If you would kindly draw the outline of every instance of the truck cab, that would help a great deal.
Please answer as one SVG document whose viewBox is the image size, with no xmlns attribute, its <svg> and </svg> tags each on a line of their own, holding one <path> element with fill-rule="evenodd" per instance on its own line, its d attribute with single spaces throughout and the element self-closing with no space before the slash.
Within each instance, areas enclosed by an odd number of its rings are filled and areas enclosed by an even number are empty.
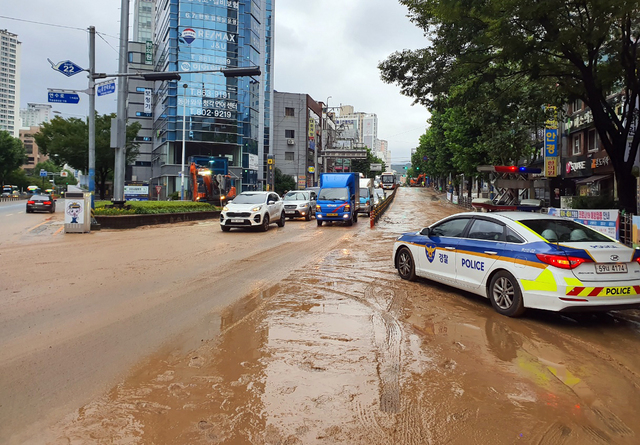
<svg viewBox="0 0 640 445">
<path fill-rule="evenodd" d="M 365 213 L 370 216 L 373 205 L 373 199 L 374 201 L 373 192 L 374 189 L 373 184 L 373 178 L 360 178 L 359 183 L 359 192 L 360 204 L 359 213 Z"/>
<path fill-rule="evenodd" d="M 359 183 L 359 178 L 357 173 L 325 173 L 320 175 L 320 188 L 317 199 L 316 206 L 316 220 L 318 226 L 322 226 L 323 222 L 344 222 L 348 227 L 357 222 L 357 215 L 360 208 Z"/>
</svg>

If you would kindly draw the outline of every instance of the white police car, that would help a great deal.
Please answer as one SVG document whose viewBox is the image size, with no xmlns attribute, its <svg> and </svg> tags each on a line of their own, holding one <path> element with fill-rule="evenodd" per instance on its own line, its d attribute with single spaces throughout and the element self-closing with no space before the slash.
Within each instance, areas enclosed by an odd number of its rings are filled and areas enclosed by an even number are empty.
<svg viewBox="0 0 640 445">
<path fill-rule="evenodd" d="M 420 231 L 403 234 L 395 242 L 393 252 L 394 265 L 403 279 L 413 280 L 417 275 L 489 298 L 496 312 L 509 316 L 519 316 L 527 307 L 556 311 L 605 310 L 640 308 L 640 250 L 627 247 L 599 232 L 569 219 L 530 212 L 499 212 L 487 214 L 468 212 L 448 217 Z"/>
</svg>

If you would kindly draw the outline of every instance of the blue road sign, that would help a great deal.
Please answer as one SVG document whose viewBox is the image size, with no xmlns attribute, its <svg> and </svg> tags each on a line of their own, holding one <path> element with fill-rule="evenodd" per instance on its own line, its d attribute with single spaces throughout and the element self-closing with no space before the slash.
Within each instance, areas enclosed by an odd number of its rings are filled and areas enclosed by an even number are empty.
<svg viewBox="0 0 640 445">
<path fill-rule="evenodd" d="M 43 177 L 47 177 L 48 173 L 46 170 L 41 170 L 40 172 L 40 176 Z"/>
<path fill-rule="evenodd" d="M 57 103 L 62 103 L 75 104 L 79 103 L 79 95 L 74 93 L 66 93 L 48 92 L 48 102 Z"/>
<path fill-rule="evenodd" d="M 69 77 L 74 75 L 85 70 L 81 67 L 69 60 L 63 61 L 55 64 L 49 59 L 48 59 L 53 69 L 60 72 L 65 75 Z"/>
<path fill-rule="evenodd" d="M 115 80 L 110 80 L 110 81 L 99 84 L 96 85 L 97 89 L 97 94 L 98 96 L 102 96 L 108 94 L 114 93 L 116 89 Z"/>
</svg>

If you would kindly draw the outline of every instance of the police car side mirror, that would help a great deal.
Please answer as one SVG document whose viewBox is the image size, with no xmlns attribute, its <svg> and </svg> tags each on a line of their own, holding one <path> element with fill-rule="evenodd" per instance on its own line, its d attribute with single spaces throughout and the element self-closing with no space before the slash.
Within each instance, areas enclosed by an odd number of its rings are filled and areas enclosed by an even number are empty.
<svg viewBox="0 0 640 445">
<path fill-rule="evenodd" d="M 430 237 L 431 231 L 432 230 L 428 227 L 427 227 L 425 228 L 424 228 L 419 232 L 420 234 L 425 236 Z"/>
</svg>

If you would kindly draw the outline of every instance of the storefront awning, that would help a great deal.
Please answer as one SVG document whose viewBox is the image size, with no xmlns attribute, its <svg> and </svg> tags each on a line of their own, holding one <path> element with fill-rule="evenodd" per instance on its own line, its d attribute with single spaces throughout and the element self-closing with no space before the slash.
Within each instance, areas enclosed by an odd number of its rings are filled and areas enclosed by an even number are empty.
<svg viewBox="0 0 640 445">
<path fill-rule="evenodd" d="M 591 183 L 606 179 L 611 178 L 612 175 L 592 175 L 592 176 L 580 178 L 580 179 L 575 180 L 575 185 L 580 184 Z"/>
</svg>

